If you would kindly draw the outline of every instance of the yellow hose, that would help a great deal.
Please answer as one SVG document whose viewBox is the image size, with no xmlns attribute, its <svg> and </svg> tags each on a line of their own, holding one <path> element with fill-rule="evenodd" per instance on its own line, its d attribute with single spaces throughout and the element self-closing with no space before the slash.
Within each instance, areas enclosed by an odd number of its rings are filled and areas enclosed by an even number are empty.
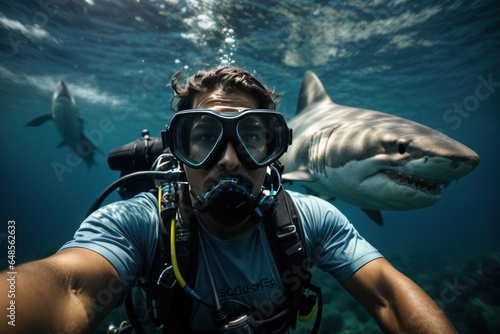
<svg viewBox="0 0 500 334">
<path fill-rule="evenodd" d="M 162 207 L 161 203 L 162 195 L 162 188 L 163 190 L 162 186 L 159 186 L 158 189 L 158 213 L 160 218 L 161 216 L 161 211 Z"/>
<path fill-rule="evenodd" d="M 175 219 L 172 219 L 171 224 L 171 230 L 170 241 L 171 251 L 172 265 L 175 277 L 182 288 L 186 287 L 186 283 L 179 270 L 177 261 L 175 243 Z"/>
</svg>

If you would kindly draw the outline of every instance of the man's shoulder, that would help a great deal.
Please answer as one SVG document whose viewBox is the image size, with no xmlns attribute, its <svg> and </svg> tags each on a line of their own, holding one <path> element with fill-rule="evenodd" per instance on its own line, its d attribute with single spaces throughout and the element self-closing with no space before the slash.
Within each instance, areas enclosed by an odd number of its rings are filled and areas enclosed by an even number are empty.
<svg viewBox="0 0 500 334">
<path fill-rule="evenodd" d="M 118 225 L 123 224 L 129 225 L 135 221 L 141 222 L 146 219 L 149 220 L 155 215 L 157 215 L 157 203 L 153 194 L 146 192 L 142 192 L 131 198 L 117 201 L 106 205 L 98 209 L 89 216 L 86 220 L 88 222 L 92 222 L 95 224 L 99 222 L 113 223 Z"/>
<path fill-rule="evenodd" d="M 154 194 L 153 193 L 148 191 L 149 192 L 142 192 L 136 195 L 130 199 L 129 200 L 133 201 L 142 202 L 150 204 L 156 205 L 157 201 L 157 200 Z"/>
<path fill-rule="evenodd" d="M 157 207 L 157 199 L 156 199 L 154 194 L 150 192 L 141 192 L 134 196 L 134 197 L 116 202 L 116 205 L 128 207 L 133 206 L 137 207 L 141 207 L 145 209 L 156 209 Z"/>
<path fill-rule="evenodd" d="M 299 217 L 308 224 L 312 224 L 318 221 L 325 222 L 326 215 L 330 221 L 333 220 L 337 223 L 345 223 L 348 221 L 344 214 L 335 206 L 327 200 L 314 195 L 306 194 L 294 191 L 286 190 L 293 202 L 299 214 Z"/>
<path fill-rule="evenodd" d="M 296 191 L 286 189 L 285 191 L 288 193 L 296 205 L 315 205 L 327 208 L 335 208 L 335 206 L 329 202 L 327 200 L 320 197 L 314 195 L 301 193 Z"/>
</svg>

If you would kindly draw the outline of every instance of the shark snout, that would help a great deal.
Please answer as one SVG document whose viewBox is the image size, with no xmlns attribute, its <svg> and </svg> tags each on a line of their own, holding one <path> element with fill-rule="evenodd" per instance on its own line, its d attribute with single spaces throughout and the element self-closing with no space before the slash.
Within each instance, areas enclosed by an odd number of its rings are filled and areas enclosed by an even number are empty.
<svg viewBox="0 0 500 334">
<path fill-rule="evenodd" d="M 453 170 L 464 167 L 471 169 L 469 170 L 471 171 L 477 167 L 480 161 L 479 156 L 474 156 L 476 157 L 468 157 L 463 159 L 459 161 L 452 161 L 451 163 L 451 167 Z"/>
<path fill-rule="evenodd" d="M 55 99 L 57 98 L 64 97 L 69 99 L 70 101 L 72 98 L 72 96 L 67 86 L 63 80 L 61 80 L 56 87 L 53 98 Z"/>
<path fill-rule="evenodd" d="M 455 143 L 461 147 L 454 147 L 453 150 L 450 150 L 450 154 L 448 155 L 450 160 L 450 168 L 453 172 L 460 173 L 457 178 L 464 176 L 476 168 L 480 162 L 480 158 L 478 154 L 471 149 L 458 143 Z"/>
<path fill-rule="evenodd" d="M 443 134 L 432 136 L 428 135 L 419 137 L 418 134 L 414 134 L 414 138 L 407 149 L 409 165 L 415 168 L 415 174 L 425 175 L 436 180 L 455 181 L 466 175 L 476 168 L 480 160 L 479 156 L 475 151 L 455 140 Z M 433 131 L 429 129 L 426 131 Z"/>
<path fill-rule="evenodd" d="M 426 156 L 421 159 L 412 162 L 407 165 L 414 176 L 422 177 L 436 181 L 446 183 L 450 183 L 463 177 L 475 169 L 479 162 L 479 157 L 464 157 L 454 158 L 439 156 Z"/>
</svg>

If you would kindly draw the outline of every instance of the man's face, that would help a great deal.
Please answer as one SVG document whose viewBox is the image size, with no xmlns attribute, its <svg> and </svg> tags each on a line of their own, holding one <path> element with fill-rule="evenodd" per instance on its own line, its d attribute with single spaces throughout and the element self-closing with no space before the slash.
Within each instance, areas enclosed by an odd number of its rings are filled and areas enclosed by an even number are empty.
<svg viewBox="0 0 500 334">
<path fill-rule="evenodd" d="M 195 193 L 200 194 L 207 192 L 222 179 L 226 178 L 235 177 L 239 178 L 252 193 L 255 197 L 259 194 L 265 178 L 266 172 L 266 167 L 255 169 L 249 169 L 239 160 L 236 149 L 239 149 L 229 142 L 221 155 L 215 165 L 207 169 L 202 168 L 196 169 L 184 166 L 188 182 Z M 197 94 L 193 102 L 193 109 L 210 109 L 221 112 L 238 112 L 247 109 L 258 108 L 257 104 L 249 94 L 240 92 L 229 93 L 218 90 L 206 93 Z"/>
</svg>

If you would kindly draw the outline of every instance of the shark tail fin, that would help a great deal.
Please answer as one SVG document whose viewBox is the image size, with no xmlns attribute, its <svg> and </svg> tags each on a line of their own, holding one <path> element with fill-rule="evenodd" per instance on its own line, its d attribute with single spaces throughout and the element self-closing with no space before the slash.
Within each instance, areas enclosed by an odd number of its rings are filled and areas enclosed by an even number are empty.
<svg viewBox="0 0 500 334">
<path fill-rule="evenodd" d="M 104 153 L 96 147 L 92 141 L 88 139 L 85 135 L 82 134 L 81 140 L 84 141 L 88 142 L 90 145 L 90 151 L 82 157 L 85 161 L 87 164 L 89 170 L 93 164 L 94 165 L 99 166 L 94 158 L 94 153 L 97 152 L 103 155 L 104 155 Z"/>
<path fill-rule="evenodd" d="M 26 124 L 26 126 L 33 127 L 41 125 L 48 121 L 53 120 L 53 118 L 51 114 L 47 114 L 36 118 Z"/>
</svg>

